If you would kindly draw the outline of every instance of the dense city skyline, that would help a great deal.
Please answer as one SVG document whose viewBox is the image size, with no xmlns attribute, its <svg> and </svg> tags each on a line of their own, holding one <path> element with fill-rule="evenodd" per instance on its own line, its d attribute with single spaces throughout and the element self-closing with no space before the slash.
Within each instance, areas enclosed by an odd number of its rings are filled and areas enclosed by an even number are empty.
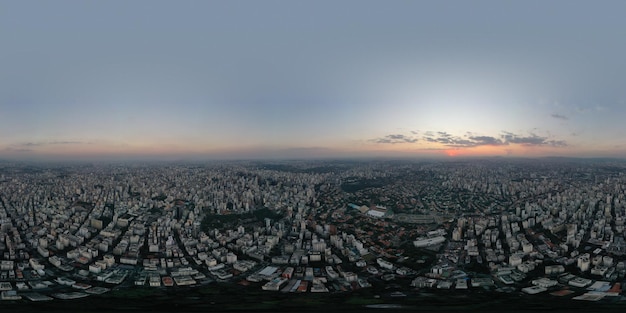
<svg viewBox="0 0 626 313">
<path fill-rule="evenodd" d="M 515 307 L 523 311 L 623 311 L 626 270 L 626 242 L 624 235 L 626 216 L 626 160 L 493 158 L 465 160 L 380 160 L 376 161 L 316 160 L 203 162 L 193 164 L 173 162 L 146 164 L 97 164 L 33 165 L 17 162 L 0 162 L 0 281 L 0 301 L 4 310 L 25 312 L 102 310 L 183 312 L 329 310 L 357 312 L 395 308 L 404 311 L 464 311 L 499 312 Z"/>
<path fill-rule="evenodd" d="M 228 158 L 373 157 L 522 156 L 626 157 L 626 125 L 621 121 L 626 114 L 626 94 L 621 86 L 626 72 L 626 43 L 623 39 L 625 2 L 604 0 L 601 4 L 579 1 L 529 1 L 509 3 L 494 1 L 450 2 L 378 2 L 372 1 L 314 2 L 94 1 L 1 1 L 0 6 L 0 134 L 0 158 L 19 159 L 108 158 Z"/>
</svg>

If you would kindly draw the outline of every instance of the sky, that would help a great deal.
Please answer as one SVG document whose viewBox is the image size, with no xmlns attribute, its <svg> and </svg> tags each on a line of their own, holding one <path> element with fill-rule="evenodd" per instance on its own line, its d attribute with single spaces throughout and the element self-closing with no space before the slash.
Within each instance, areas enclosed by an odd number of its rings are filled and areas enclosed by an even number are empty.
<svg viewBox="0 0 626 313">
<path fill-rule="evenodd" d="M 626 157 L 626 18 L 626 1 L 366 1 L 185 1 L 136 0 L 132 1 L 54 1 L 0 1 L 0 159 L 195 158 L 301 158 L 352 157 L 562 156 L 585 157 Z"/>
</svg>

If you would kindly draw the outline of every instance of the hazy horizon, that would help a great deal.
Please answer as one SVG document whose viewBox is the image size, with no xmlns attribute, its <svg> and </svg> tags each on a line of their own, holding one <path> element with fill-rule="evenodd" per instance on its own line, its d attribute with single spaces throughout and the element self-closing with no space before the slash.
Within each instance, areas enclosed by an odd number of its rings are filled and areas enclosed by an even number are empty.
<svg viewBox="0 0 626 313">
<path fill-rule="evenodd" d="M 498 1 L 390 1 L 322 1 L 300 2 L 278 1 L 0 1 L 0 35 L 0 160 L 98 160 L 153 159 L 157 160 L 347 158 L 438 158 L 494 156 L 515 157 L 626 157 L 626 91 L 622 85 L 626 78 L 625 2 L 545 1 L 504 2 Z"/>
</svg>

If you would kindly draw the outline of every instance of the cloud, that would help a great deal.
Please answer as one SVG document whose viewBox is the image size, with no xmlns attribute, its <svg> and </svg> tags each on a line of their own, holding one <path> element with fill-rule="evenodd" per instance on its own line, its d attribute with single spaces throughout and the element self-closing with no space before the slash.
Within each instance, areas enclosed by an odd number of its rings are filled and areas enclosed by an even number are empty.
<svg viewBox="0 0 626 313">
<path fill-rule="evenodd" d="M 431 136 L 424 136 L 423 139 L 429 142 L 435 143 L 439 143 L 450 147 L 463 148 L 475 147 L 480 146 L 491 146 L 506 145 L 503 141 L 497 138 L 489 136 L 473 136 L 471 132 L 467 132 L 467 139 L 452 135 L 446 132 L 437 132 L 437 137 L 431 132 L 426 132 L 431 134 Z"/>
<path fill-rule="evenodd" d="M 91 144 L 91 142 L 75 141 L 58 141 L 50 141 L 28 142 L 18 143 L 12 144 L 6 147 L 5 151 L 22 152 L 30 152 L 34 150 L 34 148 L 46 146 L 63 145 L 76 145 Z"/>
<path fill-rule="evenodd" d="M 494 137 L 488 136 L 473 136 L 468 138 L 478 145 L 487 145 L 496 146 L 504 145 L 508 144 L 504 142 L 500 139 Z"/>
<path fill-rule="evenodd" d="M 541 146 L 564 147 L 568 145 L 564 140 L 549 140 L 549 137 L 544 137 L 536 135 L 532 133 L 528 136 L 524 136 L 508 132 L 503 132 L 500 138 L 491 136 L 476 135 L 472 132 L 466 132 L 465 137 L 454 136 L 446 132 L 425 132 L 425 134 L 430 134 L 422 137 L 425 142 L 437 143 L 454 148 L 470 148 L 482 146 L 505 146 L 514 144 L 526 146 Z"/>
<path fill-rule="evenodd" d="M 566 141 L 562 140 L 550 140 L 545 142 L 546 144 L 555 147 L 566 147 L 567 145 Z"/>
<path fill-rule="evenodd" d="M 392 134 L 379 138 L 371 139 L 367 141 L 372 142 L 379 144 L 388 144 L 409 143 L 414 143 L 418 141 L 418 139 L 416 138 L 400 134 Z"/>
<path fill-rule="evenodd" d="M 34 149 L 24 148 L 18 148 L 10 146 L 8 147 L 7 147 L 3 150 L 10 152 L 32 152 L 33 150 Z"/>
<path fill-rule="evenodd" d="M 477 146 L 476 142 L 474 142 L 470 140 L 462 139 L 460 139 L 456 138 L 458 139 L 454 139 L 448 140 L 452 143 L 446 144 L 451 147 L 455 147 L 459 148 L 464 147 L 473 147 Z"/>
<path fill-rule="evenodd" d="M 425 137 L 427 136 L 423 137 L 423 139 L 429 142 L 433 142 L 434 143 L 438 142 L 438 140 L 434 138 L 430 137 Z"/>
<path fill-rule="evenodd" d="M 48 144 L 53 145 L 62 145 L 79 144 L 90 144 L 85 142 L 79 141 L 50 141 L 52 142 L 48 142 Z"/>
<path fill-rule="evenodd" d="M 17 146 L 30 147 L 40 146 L 44 144 L 42 143 L 38 143 L 29 142 L 25 143 L 15 145 Z"/>
<path fill-rule="evenodd" d="M 438 143 L 440 143 L 446 145 L 452 145 L 456 143 L 461 139 L 453 136 L 449 133 L 440 131 L 435 133 L 428 131 L 429 132 L 425 132 L 425 136 L 423 136 L 423 139 L 429 142 Z"/>
<path fill-rule="evenodd" d="M 432 136 L 423 136 L 423 140 L 425 140 L 429 142 L 436 143 L 448 143 L 448 139 L 446 138 L 438 137 L 436 138 Z"/>
<path fill-rule="evenodd" d="M 555 114 L 551 114 L 551 117 L 558 119 L 564 120 L 568 120 L 569 118 L 566 116 L 554 113 Z"/>
<path fill-rule="evenodd" d="M 20 143 L 13 145 L 16 146 L 29 147 L 33 147 L 49 145 L 70 145 L 85 144 L 89 144 L 88 142 L 76 141 L 42 141 L 40 142 L 32 142 Z"/>
<path fill-rule="evenodd" d="M 533 134 L 530 136 L 523 137 L 515 134 L 509 133 L 505 133 L 501 136 L 506 142 L 514 144 L 529 145 L 543 145 L 546 139 L 545 137 L 541 137 Z"/>
<path fill-rule="evenodd" d="M 532 133 L 528 136 L 522 136 L 508 132 L 504 132 L 501 136 L 505 143 L 517 144 L 525 146 L 544 146 L 563 147 L 568 146 L 566 142 L 562 140 L 550 140 L 546 137 L 542 137 Z"/>
</svg>

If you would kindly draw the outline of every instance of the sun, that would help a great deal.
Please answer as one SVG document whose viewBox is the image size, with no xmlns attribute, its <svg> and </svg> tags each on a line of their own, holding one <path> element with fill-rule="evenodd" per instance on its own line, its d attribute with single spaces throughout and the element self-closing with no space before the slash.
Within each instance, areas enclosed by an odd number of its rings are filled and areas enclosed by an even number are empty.
<svg viewBox="0 0 626 313">
<path fill-rule="evenodd" d="M 458 155 L 459 154 L 459 150 L 455 149 L 447 149 L 449 150 L 445 150 L 446 155 L 450 157 L 454 157 Z"/>
</svg>

